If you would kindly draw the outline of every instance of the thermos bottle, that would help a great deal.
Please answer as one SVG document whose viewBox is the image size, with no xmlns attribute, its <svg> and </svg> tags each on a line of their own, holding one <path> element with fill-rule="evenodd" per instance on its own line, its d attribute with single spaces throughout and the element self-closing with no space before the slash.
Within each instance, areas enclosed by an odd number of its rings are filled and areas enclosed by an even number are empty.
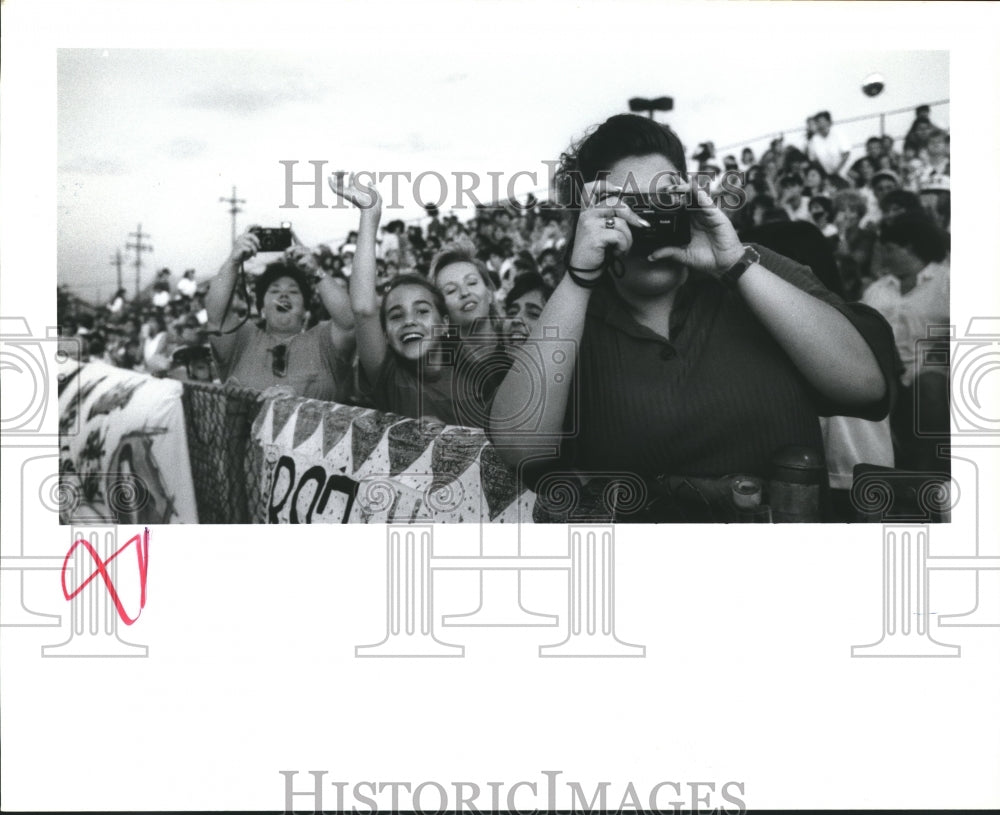
<svg viewBox="0 0 1000 815">
<path fill-rule="evenodd" d="M 810 448 L 799 446 L 789 446 L 779 450 L 772 458 L 772 471 L 768 486 L 768 499 L 775 523 L 815 523 L 821 521 L 828 488 L 828 475 L 822 456 Z"/>
</svg>

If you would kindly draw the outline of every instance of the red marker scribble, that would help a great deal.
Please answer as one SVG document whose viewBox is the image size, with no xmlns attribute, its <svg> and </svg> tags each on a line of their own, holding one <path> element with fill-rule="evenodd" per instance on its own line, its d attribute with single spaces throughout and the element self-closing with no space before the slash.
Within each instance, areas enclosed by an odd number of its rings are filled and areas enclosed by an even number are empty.
<svg viewBox="0 0 1000 815">
<path fill-rule="evenodd" d="M 105 562 L 88 540 L 80 539 L 74 542 L 65 558 L 61 576 L 62 588 L 65 599 L 69 601 L 73 599 L 100 574 L 112 599 L 119 617 L 127 625 L 131 625 L 137 620 L 146 603 L 146 588 L 148 565 L 149 529 L 145 528 L 141 536 L 137 534 L 109 556 Z M 136 551 L 140 585 L 140 604 L 139 611 L 134 617 L 130 617 L 125 610 L 115 586 L 106 566 L 134 543 Z M 96 565 L 96 570 L 71 593 L 67 590 L 66 577 L 70 562 L 77 548 L 82 546 L 87 550 Z"/>
</svg>

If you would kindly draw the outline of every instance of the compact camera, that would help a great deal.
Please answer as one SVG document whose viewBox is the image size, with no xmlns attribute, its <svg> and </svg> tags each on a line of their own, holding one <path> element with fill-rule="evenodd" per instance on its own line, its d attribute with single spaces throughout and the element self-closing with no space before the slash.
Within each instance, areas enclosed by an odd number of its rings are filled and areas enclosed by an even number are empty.
<svg viewBox="0 0 1000 815">
<path fill-rule="evenodd" d="M 690 215 L 681 196 L 671 193 L 641 194 L 621 194 L 620 201 L 625 204 L 638 216 L 652 225 L 645 229 L 630 225 L 633 237 L 633 243 L 629 254 L 634 257 L 645 257 L 655 250 L 664 247 L 676 247 L 685 246 L 690 243 L 691 238 Z"/>
<path fill-rule="evenodd" d="M 290 222 L 283 222 L 280 227 L 275 228 L 261 227 L 253 227 L 249 231 L 259 238 L 259 252 L 282 252 L 292 246 L 292 231 Z"/>
</svg>

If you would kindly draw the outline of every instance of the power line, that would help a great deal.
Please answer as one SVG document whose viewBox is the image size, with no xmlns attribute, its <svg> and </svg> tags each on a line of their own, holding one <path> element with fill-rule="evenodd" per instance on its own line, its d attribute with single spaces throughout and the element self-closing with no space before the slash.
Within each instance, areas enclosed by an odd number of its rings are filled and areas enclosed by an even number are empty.
<svg viewBox="0 0 1000 815">
<path fill-rule="evenodd" d="M 115 256 L 111 260 L 111 265 L 116 267 L 117 290 L 121 290 L 123 287 L 122 268 L 123 258 L 120 249 L 116 248 Z"/>
<path fill-rule="evenodd" d="M 230 198 L 219 197 L 219 202 L 230 203 L 230 209 L 228 210 L 231 215 L 231 245 L 235 245 L 236 235 L 236 215 L 242 211 L 237 205 L 241 203 L 246 203 L 246 200 L 237 198 L 236 193 L 236 185 L 232 189 L 232 194 Z"/>
<path fill-rule="evenodd" d="M 154 247 L 143 243 L 143 238 L 149 238 L 152 236 L 142 232 L 142 226 L 140 222 L 137 227 L 137 231 L 128 235 L 136 239 L 135 244 L 127 243 L 125 248 L 134 250 L 136 254 L 135 263 L 136 274 L 135 287 L 135 299 L 138 300 L 140 291 L 140 281 L 142 261 L 142 253 L 146 251 L 152 252 Z"/>
</svg>

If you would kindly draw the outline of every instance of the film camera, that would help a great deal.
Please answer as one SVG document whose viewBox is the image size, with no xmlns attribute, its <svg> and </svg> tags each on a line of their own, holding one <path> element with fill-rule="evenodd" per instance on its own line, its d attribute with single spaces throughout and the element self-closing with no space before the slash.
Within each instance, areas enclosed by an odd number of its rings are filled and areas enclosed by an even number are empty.
<svg viewBox="0 0 1000 815">
<path fill-rule="evenodd" d="M 634 257 L 645 257 L 658 248 L 686 246 L 691 240 L 690 214 L 684 204 L 683 196 L 672 193 L 659 192 L 652 194 L 622 194 L 620 198 L 635 214 L 652 225 L 647 230 L 630 225 L 633 237 L 633 244 L 629 254 Z"/>
<path fill-rule="evenodd" d="M 263 227 L 253 227 L 249 231 L 258 237 L 260 245 L 258 252 L 281 252 L 292 246 L 292 231 L 290 222 L 283 222 L 280 227 L 275 228 Z"/>
</svg>

